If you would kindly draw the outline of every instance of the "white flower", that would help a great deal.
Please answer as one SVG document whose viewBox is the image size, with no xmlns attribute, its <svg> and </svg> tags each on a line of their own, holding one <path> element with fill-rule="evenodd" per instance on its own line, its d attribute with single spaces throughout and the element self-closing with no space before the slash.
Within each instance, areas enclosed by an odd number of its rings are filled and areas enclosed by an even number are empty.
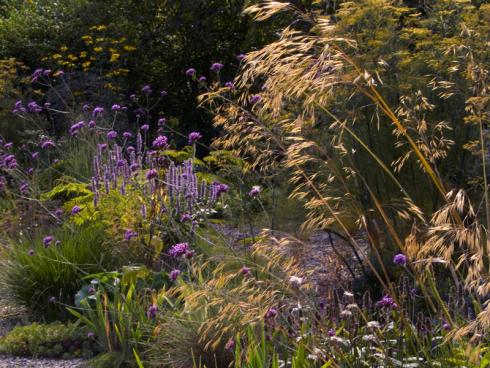
<svg viewBox="0 0 490 368">
<path fill-rule="evenodd" d="M 303 284 L 304 280 L 303 278 L 295 276 L 291 276 L 289 279 L 290 284 L 294 287 L 297 288 L 298 288 Z"/>
<path fill-rule="evenodd" d="M 350 292 L 346 291 L 344 293 L 345 298 L 346 297 L 354 297 L 354 294 Z"/>
<path fill-rule="evenodd" d="M 367 327 L 372 328 L 380 328 L 380 326 L 379 322 L 375 321 L 370 321 L 367 323 Z"/>
<path fill-rule="evenodd" d="M 348 310 L 344 310 L 340 313 L 340 317 L 343 318 L 347 318 L 352 316 L 352 312 Z"/>
</svg>

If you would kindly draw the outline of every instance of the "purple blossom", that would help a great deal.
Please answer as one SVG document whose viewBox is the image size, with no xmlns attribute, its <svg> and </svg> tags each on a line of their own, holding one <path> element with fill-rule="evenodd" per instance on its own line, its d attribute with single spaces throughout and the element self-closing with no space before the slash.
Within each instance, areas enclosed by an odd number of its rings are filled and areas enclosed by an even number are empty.
<svg viewBox="0 0 490 368">
<path fill-rule="evenodd" d="M 95 128 L 96 126 L 96 122 L 92 120 L 88 122 L 88 128 L 91 129 Z"/>
<path fill-rule="evenodd" d="M 57 247 L 61 246 L 61 241 L 60 240 L 56 240 L 55 242 L 55 246 Z"/>
<path fill-rule="evenodd" d="M 182 223 L 191 221 L 192 218 L 190 214 L 186 213 L 185 213 L 181 215 L 180 222 L 182 222 Z"/>
<path fill-rule="evenodd" d="M 262 97 L 259 95 L 255 95 L 251 96 L 249 100 L 250 102 L 250 104 L 254 105 L 259 102 L 261 101 Z"/>
<path fill-rule="evenodd" d="M 85 123 L 84 121 L 80 121 L 80 122 L 74 124 L 70 127 L 69 132 L 71 136 L 74 136 L 84 127 Z"/>
<path fill-rule="evenodd" d="M 27 169 L 27 173 L 28 175 L 32 175 L 34 173 L 34 169 L 32 167 Z"/>
<path fill-rule="evenodd" d="M 5 150 L 9 150 L 13 147 L 13 143 L 12 142 L 9 142 L 5 143 L 3 147 Z"/>
<path fill-rule="evenodd" d="M 138 235 L 138 233 L 130 229 L 125 230 L 124 239 L 128 241 L 132 239 L 131 238 L 139 236 Z"/>
<path fill-rule="evenodd" d="M 234 90 L 235 88 L 234 84 L 232 83 L 234 82 L 229 81 L 225 83 L 225 87 L 229 88 L 230 90 Z"/>
<path fill-rule="evenodd" d="M 141 89 L 141 90 L 143 93 L 148 95 L 152 93 L 152 89 L 151 86 L 147 85 L 144 85 Z"/>
<path fill-rule="evenodd" d="M 262 190 L 260 186 L 253 186 L 251 190 L 249 191 L 248 195 L 253 198 L 258 196 L 261 192 Z"/>
<path fill-rule="evenodd" d="M 236 58 L 238 61 L 242 61 L 245 57 L 245 54 L 241 53 L 237 55 Z"/>
<path fill-rule="evenodd" d="M 45 107 L 43 108 L 49 109 L 51 107 L 51 103 L 47 102 L 45 102 L 43 106 Z"/>
<path fill-rule="evenodd" d="M 154 304 L 150 306 L 147 312 L 147 315 L 148 319 L 155 319 L 157 314 L 158 309 L 156 305 Z"/>
<path fill-rule="evenodd" d="M 17 163 L 16 159 L 14 155 L 8 155 L 3 158 L 3 162 L 2 166 L 6 167 L 8 169 L 14 169 L 17 167 Z"/>
<path fill-rule="evenodd" d="M 181 271 L 177 269 L 175 269 L 170 272 L 169 277 L 171 281 L 175 281 L 181 274 Z"/>
<path fill-rule="evenodd" d="M 28 253 L 29 256 L 33 256 L 35 253 L 36 252 L 32 249 L 29 249 L 27 253 Z"/>
<path fill-rule="evenodd" d="M 196 74 L 196 70 L 194 68 L 191 68 L 187 69 L 185 73 L 187 77 L 193 78 Z"/>
<path fill-rule="evenodd" d="M 149 129 L 150 128 L 148 124 L 145 124 L 143 125 L 139 128 L 143 131 L 147 132 Z"/>
<path fill-rule="evenodd" d="M 105 143 L 100 143 L 102 144 L 98 144 L 98 149 L 101 151 L 105 150 L 106 148 L 107 150 L 108 145 Z"/>
<path fill-rule="evenodd" d="M 234 347 L 235 347 L 235 343 L 234 339 L 230 338 L 230 340 L 229 338 L 225 345 L 225 349 L 229 351 L 233 351 Z"/>
<path fill-rule="evenodd" d="M 175 258 L 177 258 L 186 255 L 190 250 L 189 244 L 185 242 L 181 243 L 178 243 L 172 246 L 169 251 L 169 255 Z"/>
<path fill-rule="evenodd" d="M 146 174 L 146 178 L 147 180 L 151 180 L 158 177 L 158 173 L 156 169 L 151 169 L 149 170 L 148 170 Z"/>
<path fill-rule="evenodd" d="M 207 79 L 206 78 L 205 76 L 200 76 L 198 79 L 199 82 L 201 83 L 205 83 Z"/>
<path fill-rule="evenodd" d="M 53 242 L 54 238 L 52 235 L 47 235 L 49 236 L 44 237 L 43 242 L 44 247 L 49 247 L 49 245 Z"/>
<path fill-rule="evenodd" d="M 227 184 L 221 183 L 213 183 L 213 184 L 216 189 L 216 195 L 217 197 L 222 196 L 220 195 L 226 193 L 229 191 L 229 187 Z"/>
<path fill-rule="evenodd" d="M 39 152 L 35 151 L 37 152 L 33 152 L 31 155 L 31 159 L 33 160 L 37 160 L 39 156 Z"/>
<path fill-rule="evenodd" d="M 51 304 L 57 303 L 56 302 L 56 297 L 52 296 L 51 295 L 48 299 L 48 303 Z"/>
<path fill-rule="evenodd" d="M 121 106 L 118 104 L 113 104 L 111 108 L 113 111 L 119 111 L 121 110 Z"/>
<path fill-rule="evenodd" d="M 81 213 L 81 207 L 77 205 L 74 205 L 71 210 L 71 215 L 75 215 L 79 213 L 80 211 Z"/>
<path fill-rule="evenodd" d="M 331 328 L 331 329 L 328 330 L 327 333 L 329 337 L 332 337 L 336 335 L 336 331 L 335 330 Z"/>
<path fill-rule="evenodd" d="M 131 94 L 129 97 L 130 100 L 132 101 L 136 101 L 137 99 L 137 98 L 136 94 Z"/>
<path fill-rule="evenodd" d="M 153 147 L 158 148 L 167 148 L 168 146 L 168 140 L 166 136 L 159 136 L 152 142 Z"/>
<path fill-rule="evenodd" d="M 124 138 L 129 139 L 132 137 L 132 133 L 130 132 L 124 132 L 123 135 Z"/>
<path fill-rule="evenodd" d="M 251 270 L 250 269 L 249 267 L 245 266 L 243 266 L 240 271 L 244 276 L 246 276 L 250 275 Z"/>
<path fill-rule="evenodd" d="M 29 187 L 28 183 L 24 183 L 19 186 L 19 190 L 20 194 L 25 196 L 26 195 L 29 193 Z"/>
<path fill-rule="evenodd" d="M 399 253 L 401 254 L 396 254 L 393 259 L 393 263 L 400 266 L 405 266 L 407 262 L 407 257 L 403 254 Z"/>
<path fill-rule="evenodd" d="M 266 313 L 265 318 L 268 319 L 272 319 L 276 317 L 278 313 L 278 311 L 275 307 L 271 307 Z"/>
<path fill-rule="evenodd" d="M 55 147 L 55 143 L 51 140 L 48 139 L 41 142 L 40 146 L 42 149 L 46 149 Z"/>
<path fill-rule="evenodd" d="M 193 144 L 198 141 L 198 140 L 202 138 L 202 135 L 198 132 L 191 132 L 188 136 L 188 140 L 189 144 Z"/>
<path fill-rule="evenodd" d="M 96 107 L 93 109 L 92 116 L 96 117 L 100 117 L 104 112 L 104 108 L 102 107 Z"/>
<path fill-rule="evenodd" d="M 38 105 L 35 101 L 32 101 L 28 103 L 27 107 L 29 112 L 36 113 L 40 113 L 42 111 L 42 107 Z"/>
<path fill-rule="evenodd" d="M 109 131 L 106 135 L 107 139 L 110 139 L 111 140 L 116 138 L 118 134 L 116 131 L 113 130 Z"/>
<path fill-rule="evenodd" d="M 216 73 L 219 73 L 220 71 L 224 66 L 223 64 L 216 62 L 211 65 L 210 70 Z"/>
<path fill-rule="evenodd" d="M 162 126 L 166 124 L 166 118 L 163 117 L 159 119 L 157 123 L 158 123 L 159 126 Z"/>
<path fill-rule="evenodd" d="M 160 93 L 161 97 L 164 97 L 168 95 L 167 91 L 166 90 L 162 90 Z"/>
<path fill-rule="evenodd" d="M 87 338 L 88 338 L 90 339 L 95 337 L 95 333 L 91 331 L 87 333 Z"/>
<path fill-rule="evenodd" d="M 388 308 L 397 308 L 397 305 L 393 298 L 392 299 L 389 295 L 385 295 L 382 299 L 377 302 L 376 305 L 381 308 L 387 307 Z"/>
<path fill-rule="evenodd" d="M 85 104 L 82 106 L 82 110 L 85 112 L 87 112 L 90 108 L 91 107 L 87 104 Z"/>
</svg>

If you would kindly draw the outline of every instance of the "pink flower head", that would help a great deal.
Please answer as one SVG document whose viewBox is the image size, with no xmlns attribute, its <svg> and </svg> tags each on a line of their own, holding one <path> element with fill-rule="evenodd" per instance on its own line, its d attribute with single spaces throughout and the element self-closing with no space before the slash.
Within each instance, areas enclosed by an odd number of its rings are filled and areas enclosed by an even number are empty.
<svg viewBox="0 0 490 368">
<path fill-rule="evenodd" d="M 168 140 L 166 136 L 159 136 L 152 142 L 153 147 L 158 148 L 167 148 L 168 146 Z"/>
<path fill-rule="evenodd" d="M 198 140 L 202 138 L 202 135 L 198 132 L 191 132 L 188 136 L 188 140 L 189 144 L 193 144 L 198 141 Z"/>
<path fill-rule="evenodd" d="M 185 242 L 181 243 L 178 243 L 172 246 L 169 251 L 169 255 L 175 258 L 181 257 L 187 254 L 190 250 L 189 244 Z"/>
</svg>

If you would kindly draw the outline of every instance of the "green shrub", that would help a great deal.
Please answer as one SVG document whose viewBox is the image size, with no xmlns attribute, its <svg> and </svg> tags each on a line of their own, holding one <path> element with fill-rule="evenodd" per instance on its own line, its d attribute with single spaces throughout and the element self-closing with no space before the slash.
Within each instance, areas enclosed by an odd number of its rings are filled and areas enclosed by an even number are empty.
<svg viewBox="0 0 490 368">
<path fill-rule="evenodd" d="M 61 229 L 58 233 L 53 234 L 54 238 L 60 241 L 60 245 L 55 245 L 55 239 L 47 249 L 42 245 L 42 238 L 13 244 L 1 259 L 0 284 L 7 299 L 17 305 L 25 307 L 33 317 L 50 320 L 54 318 L 65 318 L 69 316 L 64 305 L 73 305 L 75 294 L 83 284 L 82 278 L 89 274 L 102 271 L 111 267 L 113 263 L 109 250 L 104 245 L 104 229 L 98 225 L 85 226 Z"/>
<path fill-rule="evenodd" d="M 32 325 L 16 327 L 0 340 L 0 353 L 17 356 L 31 356 L 51 358 L 78 358 L 82 357 L 86 358 L 93 357 L 98 351 L 98 345 L 94 337 L 91 337 L 87 329 L 76 324 L 70 323 L 66 325 L 59 322 L 48 324 L 33 323 Z"/>
</svg>

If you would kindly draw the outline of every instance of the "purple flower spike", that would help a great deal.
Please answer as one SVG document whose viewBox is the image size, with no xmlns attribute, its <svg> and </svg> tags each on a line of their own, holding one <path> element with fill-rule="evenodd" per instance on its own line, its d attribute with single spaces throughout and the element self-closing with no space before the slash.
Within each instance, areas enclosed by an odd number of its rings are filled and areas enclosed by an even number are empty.
<svg viewBox="0 0 490 368">
<path fill-rule="evenodd" d="M 181 271 L 177 269 L 175 269 L 171 271 L 169 275 L 170 280 L 174 282 L 181 274 Z"/>
<path fill-rule="evenodd" d="M 198 141 L 198 140 L 202 138 L 202 135 L 198 132 L 191 132 L 188 136 L 188 141 L 190 145 L 193 144 Z"/>
<path fill-rule="evenodd" d="M 49 247 L 49 244 L 50 246 L 54 239 L 55 238 L 51 235 L 47 235 L 49 236 L 44 237 L 43 242 L 44 247 Z"/>
<path fill-rule="evenodd" d="M 392 299 L 389 295 L 385 295 L 382 299 L 377 302 L 376 305 L 381 308 L 393 308 L 393 309 L 397 308 L 397 305 L 393 298 Z"/>
<path fill-rule="evenodd" d="M 223 69 L 224 65 L 220 63 L 213 63 L 210 69 L 212 71 L 216 73 L 218 73 Z"/>
<path fill-rule="evenodd" d="M 159 136 L 152 142 L 153 147 L 158 148 L 167 148 L 168 146 L 168 140 L 166 136 Z"/>
<path fill-rule="evenodd" d="M 158 177 L 158 173 L 156 169 L 151 169 L 149 170 L 148 170 L 146 174 L 146 178 L 147 180 L 151 180 Z"/>
<path fill-rule="evenodd" d="M 75 215 L 81 212 L 81 207 L 80 207 L 77 205 L 76 205 L 72 207 L 71 212 L 72 215 Z"/>
<path fill-rule="evenodd" d="M 169 251 L 169 255 L 175 258 L 178 258 L 185 255 L 190 252 L 190 248 L 188 243 L 184 242 L 185 243 L 180 243 L 173 245 Z"/>
<path fill-rule="evenodd" d="M 116 138 L 118 134 L 117 132 L 112 130 L 113 131 L 109 131 L 106 136 L 108 140 L 109 139 L 114 139 Z"/>
<path fill-rule="evenodd" d="M 149 319 L 155 319 L 157 314 L 158 309 L 156 305 L 151 305 L 148 310 L 147 313 L 148 320 Z"/>
<path fill-rule="evenodd" d="M 396 254 L 393 259 L 393 263 L 400 266 L 405 266 L 407 262 L 407 257 L 403 254 L 399 253 L 401 254 Z"/>
<path fill-rule="evenodd" d="M 130 229 L 125 230 L 124 239 L 128 241 L 132 239 L 133 237 L 137 237 L 138 235 L 138 233 Z"/>
<path fill-rule="evenodd" d="M 191 68 L 187 69 L 185 73 L 187 77 L 193 78 L 196 74 L 196 70 L 194 68 Z"/>
</svg>

